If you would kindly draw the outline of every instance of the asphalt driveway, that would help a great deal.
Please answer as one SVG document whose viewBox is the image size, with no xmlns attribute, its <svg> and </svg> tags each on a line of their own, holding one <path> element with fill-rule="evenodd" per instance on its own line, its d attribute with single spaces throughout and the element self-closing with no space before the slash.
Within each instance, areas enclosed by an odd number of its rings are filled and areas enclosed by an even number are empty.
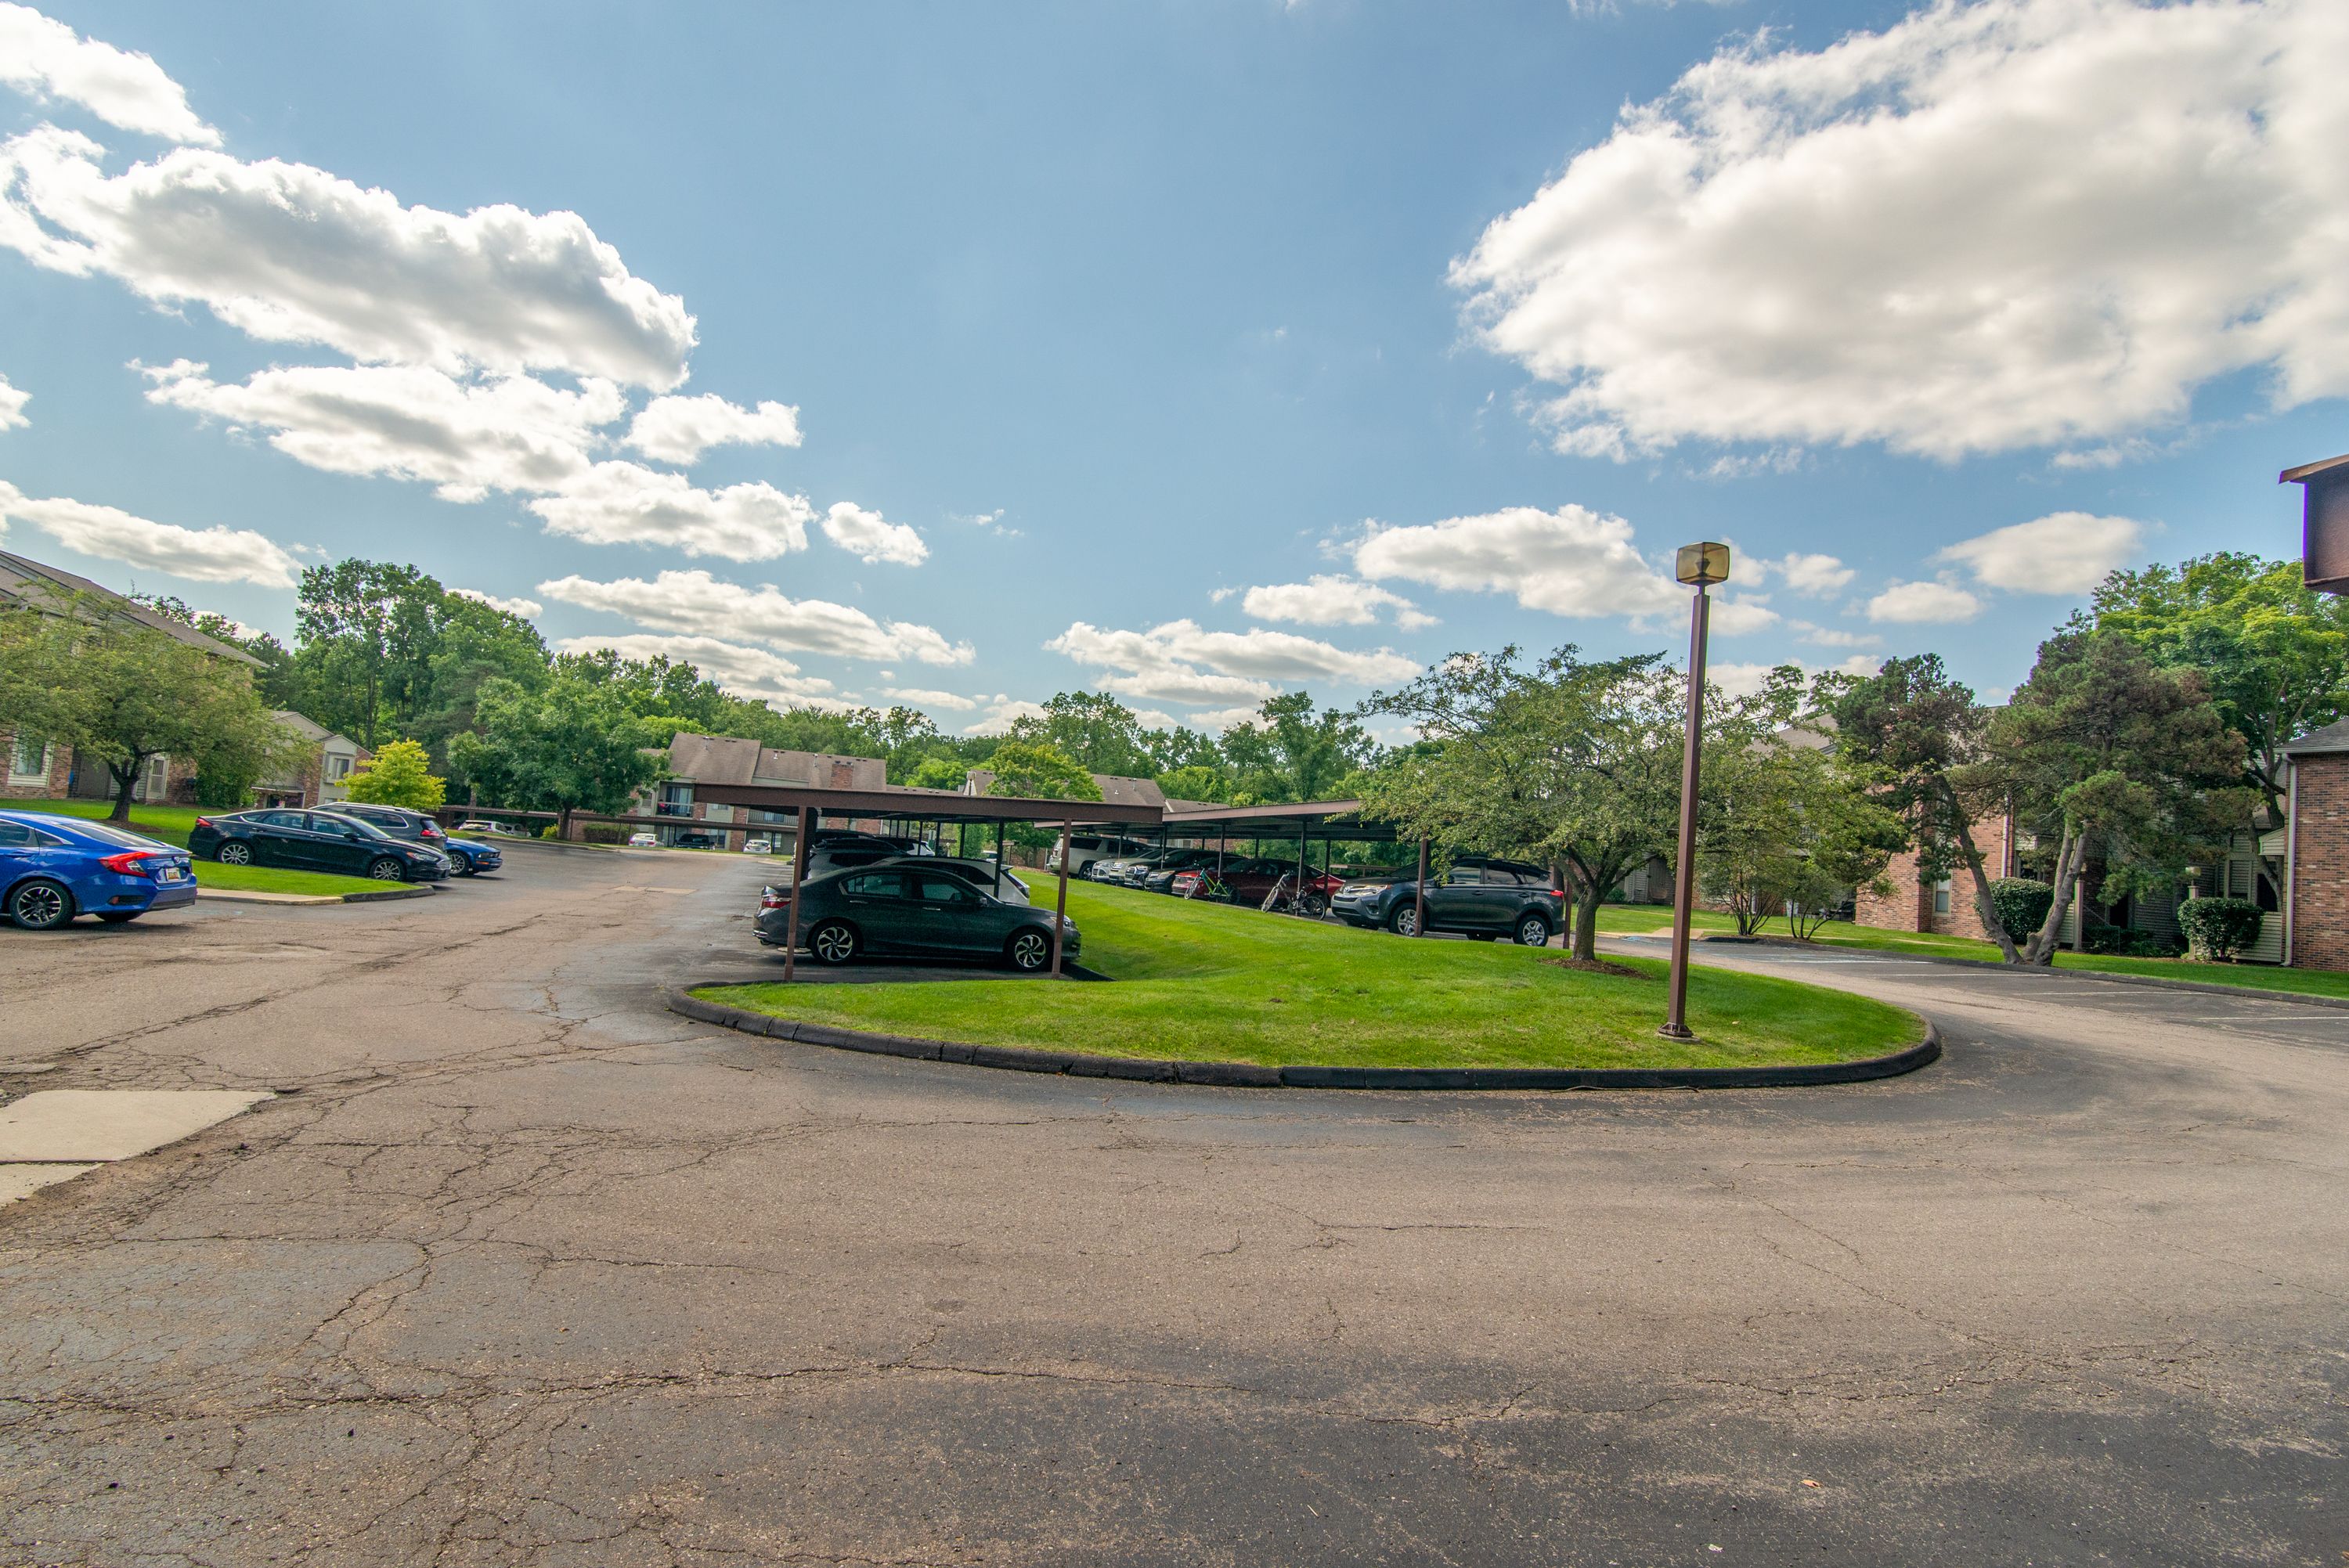
<svg viewBox="0 0 2349 1568">
<path fill-rule="evenodd" d="M 727 858 L 522 849 L 503 876 L 411 903 L 316 910 L 212 907 L 117 930 L 0 935 L 1 1057 L 59 1065 L 0 1090 L 126 1088 L 275 1091 L 212 1131 L 0 1205 L 0 1560 L 42 1563 L 2333 1563 L 2349 1550 L 2349 1012 L 1870 960 L 1734 957 L 1918 1006 L 1943 1026 L 1945 1061 L 1909 1078 L 1829 1090 L 1473 1096 L 1216 1090 L 1057 1079 L 825 1051 L 705 1029 L 658 1010 L 660 981 L 768 970 L 748 931 L 761 868 Z"/>
</svg>

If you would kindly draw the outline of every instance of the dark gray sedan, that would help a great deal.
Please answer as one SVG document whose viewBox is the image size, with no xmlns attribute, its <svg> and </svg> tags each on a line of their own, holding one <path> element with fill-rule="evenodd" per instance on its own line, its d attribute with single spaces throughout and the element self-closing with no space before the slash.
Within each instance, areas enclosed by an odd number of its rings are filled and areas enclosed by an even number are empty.
<svg viewBox="0 0 2349 1568">
<path fill-rule="evenodd" d="M 843 871 L 810 879 L 802 888 L 801 939 L 818 962 L 842 965 L 861 955 L 901 954 L 997 959 L 1027 973 L 1048 968 L 1051 958 L 1052 912 L 995 900 L 974 888 L 966 877 L 944 869 L 922 869 L 902 864 Z M 781 946 L 787 939 L 792 893 L 787 884 L 766 888 L 756 923 L 757 938 L 765 945 Z M 1064 956 L 1074 959 L 1081 941 L 1073 922 L 1064 922 Z"/>
</svg>

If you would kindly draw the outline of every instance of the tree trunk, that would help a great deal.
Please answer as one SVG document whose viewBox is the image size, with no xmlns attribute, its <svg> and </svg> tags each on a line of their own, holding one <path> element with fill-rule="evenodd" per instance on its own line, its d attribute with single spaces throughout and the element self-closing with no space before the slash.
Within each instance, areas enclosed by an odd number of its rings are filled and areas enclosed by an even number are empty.
<svg viewBox="0 0 2349 1568">
<path fill-rule="evenodd" d="M 2025 962 L 1998 916 L 1980 852 L 1972 840 L 1970 818 L 1953 791 L 1943 783 L 1944 801 L 1951 821 L 1955 824 L 1955 837 L 1973 885 L 1978 916 L 1986 932 L 2000 949 L 2004 962 L 2013 965 Z"/>
<path fill-rule="evenodd" d="M 2064 916 L 2072 902 L 2085 860 L 2087 834 L 2085 827 L 2075 832 L 2067 826 L 2066 834 L 2057 860 L 2054 895 L 2048 913 L 2038 932 L 2033 936 L 2024 962 L 2034 966 L 2050 966 Z"/>
<path fill-rule="evenodd" d="M 133 787 L 146 759 L 144 755 L 134 756 L 127 769 L 110 763 L 107 765 L 116 785 L 116 794 L 108 820 L 115 824 L 127 824 L 129 820 Z"/>
<path fill-rule="evenodd" d="M 1594 880 L 1584 878 L 1577 890 L 1571 956 L 1581 961 L 1595 961 L 1596 925 L 1601 890 Z"/>
</svg>

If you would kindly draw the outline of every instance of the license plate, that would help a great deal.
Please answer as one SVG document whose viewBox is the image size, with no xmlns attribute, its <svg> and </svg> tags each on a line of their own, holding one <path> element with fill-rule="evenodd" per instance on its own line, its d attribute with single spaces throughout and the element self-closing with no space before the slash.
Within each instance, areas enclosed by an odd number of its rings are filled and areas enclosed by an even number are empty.
<svg viewBox="0 0 2349 1568">
<path fill-rule="evenodd" d="M 188 874 L 185 869 L 175 866 L 165 866 L 160 872 L 159 880 L 163 882 L 171 883 L 185 880 Z"/>
</svg>

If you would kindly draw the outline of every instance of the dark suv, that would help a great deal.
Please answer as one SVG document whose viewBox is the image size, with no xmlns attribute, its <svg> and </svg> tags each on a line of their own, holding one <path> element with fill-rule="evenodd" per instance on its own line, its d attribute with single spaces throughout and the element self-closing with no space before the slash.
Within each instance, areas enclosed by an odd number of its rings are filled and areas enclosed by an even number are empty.
<svg viewBox="0 0 2349 1568">
<path fill-rule="evenodd" d="M 1551 888 L 1549 873 L 1532 864 L 1478 856 L 1462 856 L 1425 887 L 1427 928 L 1516 942 L 1526 945 L 1543 945 L 1564 923 L 1563 895 Z M 1358 927 L 1384 928 L 1407 935 L 1417 934 L 1417 889 L 1412 871 L 1399 871 L 1392 878 L 1359 879 L 1345 882 L 1332 898 L 1333 913 Z"/>
</svg>

